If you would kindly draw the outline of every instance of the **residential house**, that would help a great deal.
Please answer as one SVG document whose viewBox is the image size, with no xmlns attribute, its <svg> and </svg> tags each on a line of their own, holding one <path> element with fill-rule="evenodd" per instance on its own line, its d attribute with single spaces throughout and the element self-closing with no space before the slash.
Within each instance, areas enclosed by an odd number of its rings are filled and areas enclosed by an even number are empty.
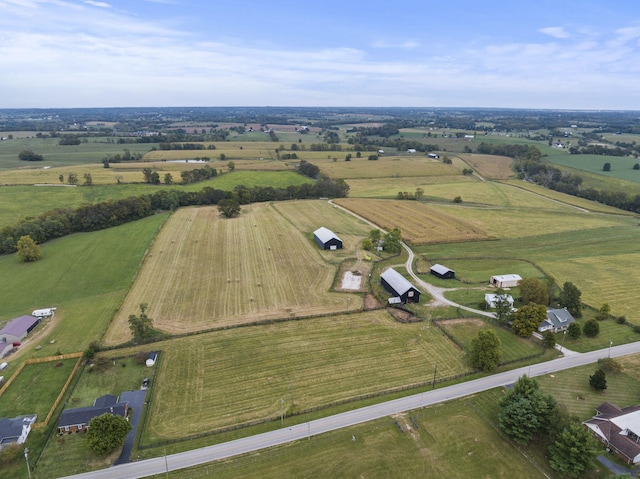
<svg viewBox="0 0 640 479">
<path fill-rule="evenodd" d="M 606 448 L 614 452 L 628 464 L 640 464 L 640 405 L 621 408 L 609 402 L 605 402 L 596 408 L 596 414 L 593 418 L 583 422 L 583 424 L 599 441 L 605 444 Z"/>
</svg>

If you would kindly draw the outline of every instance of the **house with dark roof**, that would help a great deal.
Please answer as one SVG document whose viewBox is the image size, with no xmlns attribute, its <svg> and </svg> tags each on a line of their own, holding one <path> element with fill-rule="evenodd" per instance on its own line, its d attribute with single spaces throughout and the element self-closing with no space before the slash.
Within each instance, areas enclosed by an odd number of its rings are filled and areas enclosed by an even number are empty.
<svg viewBox="0 0 640 479">
<path fill-rule="evenodd" d="M 381 285 L 394 297 L 390 301 L 390 303 L 396 303 L 400 302 L 404 304 L 409 303 L 419 303 L 420 295 L 420 291 L 413 286 L 410 282 L 399 273 L 393 269 L 389 268 L 381 274 Z M 395 297 L 400 299 L 400 301 L 394 300 Z"/>
<path fill-rule="evenodd" d="M 640 406 L 633 406 L 621 408 L 609 402 L 605 402 L 596 408 L 596 414 L 593 418 L 583 422 L 583 425 L 603 444 L 621 458 L 628 464 L 640 464 Z"/>
<path fill-rule="evenodd" d="M 91 420 L 106 413 L 126 417 L 128 412 L 128 402 L 118 402 L 118 397 L 113 395 L 105 395 L 96 399 L 93 406 L 65 410 L 61 413 L 58 428 L 58 434 L 68 434 L 87 431 Z"/>
<path fill-rule="evenodd" d="M 549 330 L 555 333 L 566 330 L 570 324 L 574 322 L 575 320 L 565 307 L 561 309 L 547 309 L 547 319 L 541 323 L 538 329 L 539 332 L 543 332 Z"/>
<path fill-rule="evenodd" d="M 29 315 L 23 315 L 8 322 L 0 331 L 0 357 L 3 357 L 13 350 L 13 347 L 19 345 L 22 340 L 34 329 L 37 327 L 41 320 L 41 318 L 37 318 Z"/>
<path fill-rule="evenodd" d="M 322 227 L 314 231 L 314 240 L 322 249 L 327 250 L 334 250 L 343 248 L 343 242 L 334 232 L 324 227 Z"/>
<path fill-rule="evenodd" d="M 430 274 L 442 279 L 451 279 L 455 278 L 455 271 L 450 269 L 445 266 L 438 264 L 434 264 L 430 269 Z"/>
<path fill-rule="evenodd" d="M 26 440 L 32 426 L 35 422 L 37 418 L 37 415 L 26 415 L 13 418 L 0 418 L 0 450 L 3 448 L 12 444 L 23 444 Z"/>
</svg>

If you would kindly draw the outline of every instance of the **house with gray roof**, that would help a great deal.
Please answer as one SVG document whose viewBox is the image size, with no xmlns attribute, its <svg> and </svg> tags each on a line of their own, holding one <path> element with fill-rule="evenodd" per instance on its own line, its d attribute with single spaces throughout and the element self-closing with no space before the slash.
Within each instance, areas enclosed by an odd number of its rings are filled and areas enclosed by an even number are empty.
<svg viewBox="0 0 640 479">
<path fill-rule="evenodd" d="M 596 408 L 596 414 L 593 418 L 583 422 L 584 426 L 602 443 L 627 463 L 636 465 L 640 463 L 640 406 L 633 406 L 621 408 L 609 402 L 605 402 Z"/>
<path fill-rule="evenodd" d="M 419 303 L 420 296 L 421 292 L 417 289 L 405 278 L 391 267 L 381 274 L 381 284 L 394 298 L 399 298 L 401 303 Z M 389 303 L 396 303 L 399 301 L 396 300 Z"/>
<path fill-rule="evenodd" d="M 574 322 L 575 320 L 565 307 L 561 309 L 547 309 L 547 319 L 541 323 L 538 329 L 539 332 L 550 331 L 555 333 L 566 330 L 570 324 Z"/>
<path fill-rule="evenodd" d="M 78 408 L 64 410 L 61 414 L 58 426 L 58 434 L 67 434 L 87 431 L 91 420 L 106 413 L 126 417 L 128 412 L 128 402 L 118 402 L 118 397 L 113 395 L 105 395 L 96 399 L 93 406 Z"/>
<path fill-rule="evenodd" d="M 37 415 L 27 415 L 14 418 L 0 418 L 0 450 L 12 444 L 23 444 L 26 440 L 32 426 L 35 422 L 37 418 Z"/>
</svg>

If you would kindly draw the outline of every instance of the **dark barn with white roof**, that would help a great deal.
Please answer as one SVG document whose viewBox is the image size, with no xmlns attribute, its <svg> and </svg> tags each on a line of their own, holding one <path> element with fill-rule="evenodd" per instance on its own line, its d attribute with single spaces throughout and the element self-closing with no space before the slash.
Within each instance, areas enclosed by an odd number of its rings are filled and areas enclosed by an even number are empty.
<svg viewBox="0 0 640 479">
<path fill-rule="evenodd" d="M 321 248 L 325 250 L 343 249 L 343 243 L 341 239 L 333 232 L 325 227 L 321 227 L 314 232 L 314 239 Z"/>
<path fill-rule="evenodd" d="M 410 282 L 394 269 L 390 268 L 381 274 L 381 285 L 392 295 L 399 298 L 403 304 L 409 303 L 419 303 L 420 295 L 420 291 L 413 286 Z"/>
<path fill-rule="evenodd" d="M 438 264 L 434 264 L 430 269 L 430 274 L 442 279 L 451 279 L 455 278 L 455 271 L 450 269 L 445 266 Z"/>
</svg>

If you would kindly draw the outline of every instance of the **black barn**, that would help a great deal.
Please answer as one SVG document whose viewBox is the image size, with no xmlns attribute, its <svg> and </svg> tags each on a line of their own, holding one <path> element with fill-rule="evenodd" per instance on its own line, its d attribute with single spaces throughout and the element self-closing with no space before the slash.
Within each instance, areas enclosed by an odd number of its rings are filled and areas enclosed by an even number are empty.
<svg viewBox="0 0 640 479">
<path fill-rule="evenodd" d="M 381 274 L 381 284 L 389 293 L 396 297 L 399 297 L 403 304 L 410 303 L 419 303 L 420 295 L 420 291 L 415 288 L 407 279 L 393 269 L 390 268 Z"/>
<path fill-rule="evenodd" d="M 434 264 L 430 270 L 430 274 L 442 279 L 451 279 L 455 278 L 455 271 L 452 270 L 444 266 L 439 264 Z"/>
<path fill-rule="evenodd" d="M 314 239 L 321 248 L 325 250 L 343 249 L 343 243 L 341 239 L 334 233 L 330 230 L 324 227 L 321 227 L 314 232 Z"/>
</svg>

